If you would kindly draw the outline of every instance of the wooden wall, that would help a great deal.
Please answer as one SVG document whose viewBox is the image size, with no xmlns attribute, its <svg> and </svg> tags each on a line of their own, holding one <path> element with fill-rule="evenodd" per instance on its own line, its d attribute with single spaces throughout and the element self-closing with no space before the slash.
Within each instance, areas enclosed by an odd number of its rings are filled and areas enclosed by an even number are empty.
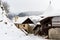
<svg viewBox="0 0 60 40">
<path fill-rule="evenodd" d="M 23 29 L 29 33 L 33 33 L 33 30 L 31 26 L 28 25 L 30 24 L 15 24 L 17 28 L 22 29 Z"/>
</svg>

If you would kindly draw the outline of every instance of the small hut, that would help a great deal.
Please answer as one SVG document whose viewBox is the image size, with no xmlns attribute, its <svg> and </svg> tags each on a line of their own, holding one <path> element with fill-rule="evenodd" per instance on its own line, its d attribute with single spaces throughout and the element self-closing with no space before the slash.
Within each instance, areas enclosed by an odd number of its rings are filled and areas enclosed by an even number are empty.
<svg viewBox="0 0 60 40">
<path fill-rule="evenodd" d="M 30 31 L 31 33 L 32 27 L 28 24 L 34 24 L 31 20 L 30 18 L 26 17 L 20 17 L 13 23 L 18 27 L 16 28 L 23 29 L 29 33 Z"/>
</svg>

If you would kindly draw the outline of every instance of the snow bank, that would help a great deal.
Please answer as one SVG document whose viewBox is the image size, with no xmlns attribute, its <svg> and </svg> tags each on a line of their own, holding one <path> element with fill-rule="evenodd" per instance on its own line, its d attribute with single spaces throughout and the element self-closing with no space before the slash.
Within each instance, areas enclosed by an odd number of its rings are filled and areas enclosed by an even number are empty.
<svg viewBox="0 0 60 40">
<path fill-rule="evenodd" d="M 16 40 L 21 37 L 21 35 L 25 36 L 25 35 L 21 30 L 17 29 L 15 25 L 3 14 L 0 14 L 0 40 Z"/>
</svg>

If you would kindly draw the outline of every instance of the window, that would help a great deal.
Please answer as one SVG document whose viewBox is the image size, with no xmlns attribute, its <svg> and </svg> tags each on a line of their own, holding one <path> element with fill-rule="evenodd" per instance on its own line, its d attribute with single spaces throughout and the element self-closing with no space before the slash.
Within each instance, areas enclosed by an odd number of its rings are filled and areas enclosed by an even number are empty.
<svg viewBox="0 0 60 40">
<path fill-rule="evenodd" d="M 25 27 L 25 25 L 22 26 Z"/>
</svg>

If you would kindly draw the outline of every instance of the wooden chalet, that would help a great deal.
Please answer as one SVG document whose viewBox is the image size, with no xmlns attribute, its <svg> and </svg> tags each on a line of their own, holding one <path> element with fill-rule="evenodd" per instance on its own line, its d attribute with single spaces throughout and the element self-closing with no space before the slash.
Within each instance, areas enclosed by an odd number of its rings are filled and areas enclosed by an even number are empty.
<svg viewBox="0 0 60 40">
<path fill-rule="evenodd" d="M 17 20 L 17 22 L 16 20 L 14 24 L 18 27 L 16 28 L 23 29 L 29 33 L 32 33 L 32 27 L 28 24 L 34 24 L 31 20 L 30 18 L 26 17 L 19 17 Z"/>
</svg>

